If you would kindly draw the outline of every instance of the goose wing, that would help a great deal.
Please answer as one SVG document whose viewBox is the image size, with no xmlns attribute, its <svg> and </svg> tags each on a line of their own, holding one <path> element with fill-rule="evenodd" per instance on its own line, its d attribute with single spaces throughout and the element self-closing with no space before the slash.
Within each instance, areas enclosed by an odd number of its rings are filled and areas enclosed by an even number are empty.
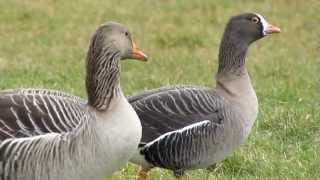
<svg viewBox="0 0 320 180">
<path fill-rule="evenodd" d="M 225 116 L 224 115 L 227 104 L 225 100 L 214 91 L 212 89 L 188 86 L 177 86 L 179 87 L 165 88 L 149 91 L 142 94 L 129 98 L 129 101 L 137 113 L 141 121 L 143 128 L 142 138 L 140 146 L 149 142 L 150 142 L 164 134 L 175 131 L 200 122 L 207 120 L 215 124 L 222 124 Z"/>
<path fill-rule="evenodd" d="M 178 170 L 193 166 L 197 164 L 201 161 L 202 158 L 208 154 L 207 151 L 209 145 L 208 142 L 213 142 L 216 140 L 212 134 L 222 129 L 223 125 L 215 123 L 209 120 L 204 120 L 199 122 L 198 122 L 177 130 L 165 133 L 154 140 L 146 144 L 141 150 L 141 152 L 144 156 L 148 162 L 156 166 L 165 168 Z"/>
<path fill-rule="evenodd" d="M 80 162 L 81 158 L 88 159 L 93 157 L 94 147 L 92 138 L 82 138 L 90 136 L 92 130 L 88 123 L 93 118 L 92 113 L 88 112 L 78 118 L 79 126 L 84 128 L 76 128 L 69 132 L 61 133 L 57 133 L 51 132 L 27 137 L 13 138 L 7 138 L 0 142 L 0 160 L 1 164 L 0 169 L 0 180 L 17 179 L 24 179 L 29 180 L 38 179 L 36 180 L 45 179 L 55 179 L 61 177 L 57 179 L 68 179 L 74 177 L 70 179 L 81 179 L 81 171 L 74 174 L 75 170 L 71 170 L 72 173 L 66 172 L 66 169 L 79 168 L 78 162 Z"/>
<path fill-rule="evenodd" d="M 71 130 L 79 124 L 79 119 L 83 116 L 84 112 L 85 102 L 81 100 L 81 99 L 71 95 L 56 91 L 33 89 L 22 89 L 18 90 L 0 91 L 0 141 L 8 138 L 23 137 L 27 137 L 49 133 L 56 133 L 67 132 Z"/>
</svg>

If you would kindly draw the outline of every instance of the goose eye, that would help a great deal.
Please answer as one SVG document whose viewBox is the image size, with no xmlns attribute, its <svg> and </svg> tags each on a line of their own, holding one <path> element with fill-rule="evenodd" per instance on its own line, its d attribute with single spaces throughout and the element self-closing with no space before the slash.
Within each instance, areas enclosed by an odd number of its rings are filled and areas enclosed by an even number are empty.
<svg viewBox="0 0 320 180">
<path fill-rule="evenodd" d="M 260 21 L 258 17 L 255 17 L 251 18 L 251 20 L 252 22 L 257 24 L 257 23 L 261 22 Z"/>
<path fill-rule="evenodd" d="M 126 30 L 125 35 L 126 36 L 127 36 L 128 38 L 129 34 Z"/>
</svg>

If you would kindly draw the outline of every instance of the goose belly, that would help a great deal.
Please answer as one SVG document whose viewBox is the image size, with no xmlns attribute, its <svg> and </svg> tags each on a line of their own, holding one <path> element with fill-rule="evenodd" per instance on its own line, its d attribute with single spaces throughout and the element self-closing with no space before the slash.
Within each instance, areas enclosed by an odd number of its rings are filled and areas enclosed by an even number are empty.
<svg viewBox="0 0 320 180">
<path fill-rule="evenodd" d="M 229 156 L 239 148 L 241 144 L 245 142 L 250 132 L 251 131 L 247 129 L 251 129 L 252 123 L 248 126 L 248 121 L 254 121 L 255 117 L 244 116 L 239 114 L 234 114 L 233 117 L 225 121 L 224 128 L 218 129 L 214 138 L 208 140 L 207 142 L 214 142 L 212 143 L 208 143 L 205 147 L 207 148 L 202 148 L 202 153 L 197 161 L 191 169 L 205 168 L 223 160 Z"/>
<path fill-rule="evenodd" d="M 126 99 L 119 102 L 115 107 L 111 107 L 109 112 L 104 115 L 98 117 L 97 129 L 100 144 L 99 146 L 99 155 L 96 162 L 101 162 L 101 166 L 105 168 L 105 171 L 102 173 L 106 173 L 109 175 L 123 166 L 130 159 L 132 155 L 135 151 L 141 138 L 142 133 L 142 129 L 140 121 L 136 113 Z M 99 166 L 99 163 L 96 164 Z"/>
<path fill-rule="evenodd" d="M 217 148 L 215 147 L 213 148 L 207 149 L 207 152 L 206 152 L 202 155 L 198 161 L 198 163 L 195 163 L 193 167 L 189 168 L 192 169 L 197 169 L 206 168 L 210 166 L 223 160 L 230 155 L 236 150 L 236 147 L 226 146 L 228 145 L 223 145 Z"/>
</svg>

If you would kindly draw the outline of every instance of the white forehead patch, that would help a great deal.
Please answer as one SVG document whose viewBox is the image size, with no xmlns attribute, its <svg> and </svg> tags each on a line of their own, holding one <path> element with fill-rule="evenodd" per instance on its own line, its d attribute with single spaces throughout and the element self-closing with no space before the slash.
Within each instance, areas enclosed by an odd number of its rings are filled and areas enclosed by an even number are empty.
<svg viewBox="0 0 320 180">
<path fill-rule="evenodd" d="M 260 18 L 261 24 L 262 22 L 263 30 L 262 31 L 263 35 L 266 35 L 266 31 L 265 33 L 267 26 L 268 28 L 269 24 L 262 15 L 261 15 L 257 13 L 254 13 Z"/>
</svg>

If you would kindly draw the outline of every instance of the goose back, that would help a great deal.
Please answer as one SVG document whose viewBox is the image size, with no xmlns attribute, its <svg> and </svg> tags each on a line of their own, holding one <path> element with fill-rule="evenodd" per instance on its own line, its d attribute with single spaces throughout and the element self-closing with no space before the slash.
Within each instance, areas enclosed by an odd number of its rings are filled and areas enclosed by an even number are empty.
<svg viewBox="0 0 320 180">
<path fill-rule="evenodd" d="M 10 138 L 28 137 L 50 133 L 56 133 L 69 132 L 78 126 L 80 117 L 84 116 L 85 101 L 77 97 L 58 91 L 38 89 L 19 89 L 17 90 L 9 90 L 0 92 L 0 107 L 1 111 L 0 116 L 0 141 Z"/>
<path fill-rule="evenodd" d="M 190 86 L 183 86 L 167 87 L 150 91 L 133 97 L 129 97 L 128 99 L 130 103 L 136 111 L 141 120 L 143 128 L 143 136 L 141 142 L 143 143 L 147 143 L 167 132 L 173 131 L 203 120 L 211 120 L 220 123 L 218 118 L 219 114 L 223 108 L 221 105 L 224 100 L 222 99 L 215 99 L 216 93 L 209 89 Z"/>
</svg>

